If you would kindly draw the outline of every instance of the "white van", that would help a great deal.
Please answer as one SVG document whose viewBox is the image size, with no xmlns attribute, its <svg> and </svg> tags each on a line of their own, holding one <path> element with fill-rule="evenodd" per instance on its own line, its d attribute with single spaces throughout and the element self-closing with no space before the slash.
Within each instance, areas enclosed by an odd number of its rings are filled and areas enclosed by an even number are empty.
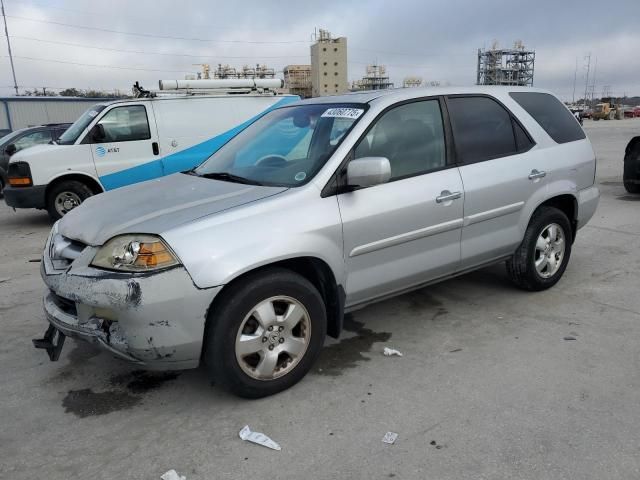
<svg viewBox="0 0 640 480">
<path fill-rule="evenodd" d="M 300 99 L 293 95 L 277 95 L 268 88 L 258 88 L 260 80 L 235 81 L 232 88 L 216 94 L 189 91 L 160 96 L 144 91 L 148 98 L 137 98 L 98 104 L 86 111 L 54 144 L 38 146 L 15 154 L 10 160 L 8 172 L 8 185 L 4 191 L 6 204 L 14 208 L 31 208 L 46 209 L 53 219 L 58 219 L 90 196 L 120 187 L 191 169 L 198 165 L 249 124 L 269 110 Z M 188 88 L 215 88 L 216 80 L 187 82 Z M 174 90 L 180 88 L 180 82 L 172 81 Z M 265 80 L 262 85 L 271 85 L 275 80 Z M 236 88 L 246 86 L 247 82 L 253 84 L 244 90 Z"/>
</svg>

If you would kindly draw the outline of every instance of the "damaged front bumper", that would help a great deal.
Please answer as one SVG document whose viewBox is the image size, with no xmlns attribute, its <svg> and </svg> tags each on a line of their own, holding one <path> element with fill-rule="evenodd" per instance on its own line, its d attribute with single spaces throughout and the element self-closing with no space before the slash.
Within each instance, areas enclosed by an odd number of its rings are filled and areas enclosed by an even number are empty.
<svg viewBox="0 0 640 480">
<path fill-rule="evenodd" d="M 196 287 L 186 270 L 181 266 L 154 273 L 142 274 L 122 273 L 102 270 L 89 266 L 97 249 L 87 245 L 66 268 L 55 267 L 48 254 L 50 245 L 48 241 L 41 267 L 41 275 L 49 290 L 43 300 L 44 310 L 49 324 L 66 336 L 82 339 L 96 344 L 120 358 L 150 370 L 165 370 L 194 368 L 199 364 L 207 312 L 211 303 L 221 288 L 200 289 Z"/>
</svg>

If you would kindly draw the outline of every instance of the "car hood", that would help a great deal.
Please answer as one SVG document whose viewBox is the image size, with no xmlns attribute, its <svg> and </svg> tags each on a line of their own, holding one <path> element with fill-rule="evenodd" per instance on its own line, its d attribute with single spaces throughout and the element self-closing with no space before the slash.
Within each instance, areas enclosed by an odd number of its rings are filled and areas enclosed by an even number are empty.
<svg viewBox="0 0 640 480">
<path fill-rule="evenodd" d="M 178 173 L 155 180 L 145 182 L 113 190 L 90 198 L 62 218 L 58 226 L 59 233 L 68 238 L 90 245 L 99 246 L 114 236 L 127 233 L 147 233 L 160 235 L 173 228 L 199 218 L 217 213 L 281 193 L 288 188 L 247 185 L 209 179 L 191 175 Z"/>
<path fill-rule="evenodd" d="M 36 145 L 26 148 L 15 153 L 10 159 L 10 163 L 22 161 L 28 162 L 32 157 L 36 156 L 40 156 L 55 151 L 57 155 L 60 151 L 61 146 L 54 144 L 43 144 L 39 145 Z"/>
</svg>

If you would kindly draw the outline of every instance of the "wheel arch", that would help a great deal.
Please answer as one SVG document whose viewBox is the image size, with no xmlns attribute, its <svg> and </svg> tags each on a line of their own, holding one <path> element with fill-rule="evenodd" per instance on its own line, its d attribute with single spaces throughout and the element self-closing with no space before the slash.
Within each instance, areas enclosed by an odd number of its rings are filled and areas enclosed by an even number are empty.
<svg viewBox="0 0 640 480">
<path fill-rule="evenodd" d="M 318 290 L 324 301 L 327 314 L 327 335 L 338 339 L 342 329 L 344 314 L 345 293 L 342 285 L 338 284 L 331 268 L 325 261 L 317 257 L 309 256 L 299 256 L 280 260 L 265 264 L 243 272 L 231 279 L 216 296 L 210 307 L 210 311 L 215 311 L 216 304 L 224 300 L 225 294 L 232 290 L 234 285 L 248 276 L 276 267 L 286 269 L 301 275 L 312 283 Z"/>
<path fill-rule="evenodd" d="M 45 198 L 48 198 L 51 191 L 55 186 L 65 181 L 78 181 L 83 183 L 89 187 L 95 195 L 105 191 L 101 184 L 93 177 L 85 173 L 73 172 L 67 172 L 52 179 L 48 182 L 45 191 Z"/>
<path fill-rule="evenodd" d="M 529 217 L 528 222 L 529 223 L 534 214 L 542 207 L 553 207 L 562 211 L 568 218 L 572 228 L 572 242 L 575 241 L 578 223 L 578 203 L 577 199 L 573 194 L 567 193 L 562 193 L 549 198 L 539 204 L 534 208 Z"/>
</svg>

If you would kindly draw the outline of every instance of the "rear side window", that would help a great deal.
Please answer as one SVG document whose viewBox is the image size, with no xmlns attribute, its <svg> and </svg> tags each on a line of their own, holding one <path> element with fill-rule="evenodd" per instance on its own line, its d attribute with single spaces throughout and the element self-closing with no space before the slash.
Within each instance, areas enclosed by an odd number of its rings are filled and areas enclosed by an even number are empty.
<svg viewBox="0 0 640 480">
<path fill-rule="evenodd" d="M 512 119 L 510 113 L 496 101 L 490 98 L 477 96 L 479 97 L 451 97 L 447 99 L 447 104 L 451 121 L 458 160 L 463 163 L 472 163 L 512 155 L 518 152 Z"/>
<path fill-rule="evenodd" d="M 535 92 L 511 92 L 510 96 L 535 119 L 553 140 L 558 143 L 566 143 L 586 138 L 584 132 L 575 118 L 565 106 L 556 98 L 550 94 Z"/>
</svg>

